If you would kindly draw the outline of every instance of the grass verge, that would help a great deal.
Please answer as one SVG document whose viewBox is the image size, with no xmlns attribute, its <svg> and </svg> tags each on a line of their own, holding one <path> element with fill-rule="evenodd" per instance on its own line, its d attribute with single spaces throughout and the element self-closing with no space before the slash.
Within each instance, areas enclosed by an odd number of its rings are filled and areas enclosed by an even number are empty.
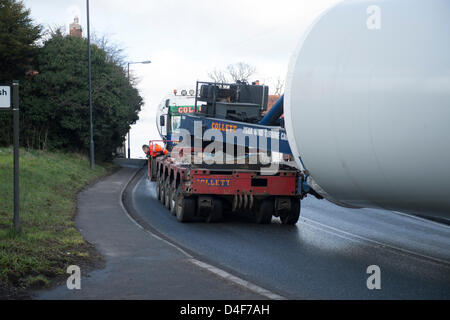
<svg viewBox="0 0 450 320">
<path fill-rule="evenodd" d="M 97 179 L 113 171 L 115 166 L 111 164 L 96 165 L 95 170 L 90 170 L 88 157 L 77 154 L 53 153 L 20 149 L 20 208 L 21 232 L 15 232 L 12 225 L 13 211 L 13 154 L 11 148 L 0 148 L 0 298 L 13 298 L 19 296 L 28 290 L 47 287 L 56 279 L 66 274 L 66 268 L 70 265 L 77 265 L 82 266 L 98 264 L 101 260 L 92 245 L 86 242 L 75 227 L 74 218 L 76 211 L 76 195 L 83 187 Z"/>
</svg>

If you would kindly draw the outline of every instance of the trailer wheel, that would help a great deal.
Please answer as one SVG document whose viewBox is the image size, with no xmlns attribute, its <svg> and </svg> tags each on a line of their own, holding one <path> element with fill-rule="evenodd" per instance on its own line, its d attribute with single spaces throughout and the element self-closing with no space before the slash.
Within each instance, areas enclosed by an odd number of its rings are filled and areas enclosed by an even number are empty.
<svg viewBox="0 0 450 320">
<path fill-rule="evenodd" d="M 160 200 L 161 198 L 161 181 L 160 183 L 161 177 L 157 177 L 156 182 L 156 189 L 157 199 Z"/>
<path fill-rule="evenodd" d="M 195 205 L 196 207 L 195 199 L 191 197 L 185 197 L 182 191 L 181 185 L 177 188 L 176 197 L 176 216 L 178 221 L 183 222 L 190 222 L 194 219 L 195 211 Z"/>
<path fill-rule="evenodd" d="M 161 181 L 159 183 L 159 201 L 163 204 L 164 204 L 164 200 L 166 197 L 164 187 L 164 183 L 165 179 L 162 177 L 161 176 Z"/>
<path fill-rule="evenodd" d="M 169 209 L 172 215 L 176 215 L 176 194 L 177 190 L 175 182 L 175 180 L 170 189 L 170 198 L 169 203 L 170 201 Z"/>
<path fill-rule="evenodd" d="M 168 176 L 164 184 L 164 204 L 166 208 L 170 210 L 170 201 L 171 191 L 170 180 Z"/>
<path fill-rule="evenodd" d="M 216 198 L 214 199 L 213 200 L 213 206 L 209 212 L 206 218 L 206 223 L 214 223 L 222 221 L 223 215 L 223 204 L 221 200 L 222 199 Z"/>
<path fill-rule="evenodd" d="M 291 198 L 291 210 L 281 214 L 280 217 L 282 224 L 289 225 L 295 225 L 298 221 L 300 214 L 301 206 L 300 199 L 293 198 L 292 200 Z"/>
<path fill-rule="evenodd" d="M 259 207 L 259 209 L 256 213 L 256 223 L 261 224 L 267 224 L 271 223 L 272 216 L 274 209 L 274 203 L 273 199 L 264 199 Z"/>
</svg>

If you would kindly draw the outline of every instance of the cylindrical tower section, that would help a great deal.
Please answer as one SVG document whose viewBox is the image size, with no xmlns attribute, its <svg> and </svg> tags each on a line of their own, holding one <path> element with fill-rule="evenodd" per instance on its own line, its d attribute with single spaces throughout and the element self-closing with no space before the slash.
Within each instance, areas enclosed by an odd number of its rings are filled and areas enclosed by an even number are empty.
<svg viewBox="0 0 450 320">
<path fill-rule="evenodd" d="M 307 169 L 317 190 L 329 198 L 344 204 L 361 207 L 375 207 L 414 213 L 450 216 L 450 0 L 386 0 L 382 1 L 348 1 L 338 4 L 321 15 L 304 34 L 290 64 L 285 95 L 285 120 L 288 137 L 297 162 Z"/>
</svg>

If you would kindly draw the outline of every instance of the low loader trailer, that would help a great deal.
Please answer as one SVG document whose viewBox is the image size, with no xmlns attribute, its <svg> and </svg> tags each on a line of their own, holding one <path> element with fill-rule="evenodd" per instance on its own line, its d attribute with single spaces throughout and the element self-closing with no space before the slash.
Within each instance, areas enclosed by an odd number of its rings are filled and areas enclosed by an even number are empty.
<svg viewBox="0 0 450 320">
<path fill-rule="evenodd" d="M 167 99 L 160 109 L 157 125 L 165 147 L 170 153 L 148 156 L 148 178 L 156 182 L 157 199 L 181 222 L 191 222 L 196 221 L 217 222 L 222 220 L 224 213 L 245 213 L 250 215 L 256 223 L 265 224 L 270 223 L 273 217 L 279 217 L 282 224 L 291 225 L 296 224 L 300 216 L 301 200 L 309 191 L 306 187 L 304 174 L 289 162 L 276 162 L 276 170 L 272 170 L 276 154 L 286 159 L 291 153 L 282 121 L 282 97 L 267 113 L 268 90 L 267 86 L 242 82 L 231 84 L 204 82 L 197 82 L 197 88 L 191 97 L 186 96 L 184 100 L 179 96 Z M 205 154 L 209 157 L 217 155 L 218 151 L 207 146 L 213 142 L 224 147 L 218 152 L 227 151 L 221 155 L 228 159 L 232 155 L 231 163 L 226 161 L 215 163 L 204 161 Z M 190 142 L 177 150 L 179 141 L 183 141 L 187 136 Z M 218 133 L 227 136 L 222 140 L 216 138 Z M 269 161 L 261 161 L 262 154 L 269 157 Z M 206 134 L 207 130 L 215 132 L 216 137 Z M 158 142 L 154 139 L 150 144 L 150 148 Z M 227 134 L 233 134 L 232 139 L 228 140 Z M 236 156 L 236 150 L 240 150 L 240 154 Z"/>
<path fill-rule="evenodd" d="M 180 222 L 204 221 L 209 222 L 218 222 L 222 220 L 224 212 L 245 212 L 251 215 L 257 223 L 266 224 L 271 222 L 272 216 L 279 217 L 283 224 L 294 224 L 299 220 L 300 206 L 302 177 L 297 170 L 289 167 L 280 168 L 275 175 L 263 175 L 260 168 L 250 167 L 246 165 L 234 165 L 228 168 L 219 168 L 208 166 L 187 165 L 174 161 L 169 155 L 157 157 L 149 160 L 150 176 L 152 180 L 156 181 L 156 189 L 157 197 Z"/>
</svg>

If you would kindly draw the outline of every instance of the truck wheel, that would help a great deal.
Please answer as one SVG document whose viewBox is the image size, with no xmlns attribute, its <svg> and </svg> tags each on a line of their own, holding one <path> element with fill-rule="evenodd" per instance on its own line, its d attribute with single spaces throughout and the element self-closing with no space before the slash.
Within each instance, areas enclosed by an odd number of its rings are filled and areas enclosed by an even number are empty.
<svg viewBox="0 0 450 320">
<path fill-rule="evenodd" d="M 194 219 L 195 211 L 195 199 L 191 197 L 185 197 L 183 194 L 182 190 L 181 185 L 177 188 L 176 199 L 176 216 L 178 221 L 183 222 L 190 222 Z"/>
<path fill-rule="evenodd" d="M 160 179 L 162 178 L 158 177 L 157 176 L 156 183 L 156 189 L 157 199 L 160 200 L 161 198 L 161 186 Z"/>
<path fill-rule="evenodd" d="M 222 221 L 223 215 L 223 205 L 221 199 L 216 199 L 213 199 L 213 206 L 210 211 L 206 218 L 206 223 L 214 223 Z"/>
<path fill-rule="evenodd" d="M 170 202 L 171 190 L 169 177 L 168 176 L 164 184 L 164 203 L 166 208 L 169 209 L 170 209 Z"/>
<path fill-rule="evenodd" d="M 166 180 L 161 177 L 160 182 L 160 199 L 159 199 L 162 204 L 164 204 L 165 194 L 164 181 Z"/>
<path fill-rule="evenodd" d="M 170 190 L 170 198 L 169 203 L 170 201 L 170 205 L 169 209 L 172 215 L 176 215 L 176 192 L 177 190 L 175 182 L 174 182 L 171 187 Z"/>
<path fill-rule="evenodd" d="M 273 199 L 264 199 L 259 207 L 259 209 L 256 213 L 256 223 L 261 224 L 267 224 L 271 223 L 272 216 L 274 209 L 274 203 Z"/>
<path fill-rule="evenodd" d="M 296 198 L 292 199 L 291 200 L 291 210 L 284 213 L 280 215 L 280 219 L 282 223 L 282 224 L 289 225 L 295 225 L 298 221 L 300 214 L 301 206 L 300 199 L 294 199 Z"/>
</svg>

